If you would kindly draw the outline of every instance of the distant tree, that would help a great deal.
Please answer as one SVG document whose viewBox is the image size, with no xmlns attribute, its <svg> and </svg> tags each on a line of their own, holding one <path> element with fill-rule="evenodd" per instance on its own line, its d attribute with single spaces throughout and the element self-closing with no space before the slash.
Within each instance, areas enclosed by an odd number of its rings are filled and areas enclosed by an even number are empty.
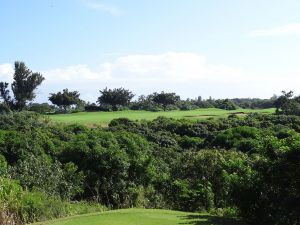
<svg viewBox="0 0 300 225">
<path fill-rule="evenodd" d="M 162 92 L 160 93 L 154 93 L 153 101 L 158 104 L 162 105 L 162 106 L 165 111 L 168 105 L 173 105 L 180 100 L 180 96 L 176 95 L 176 93 L 168 93 Z"/>
<path fill-rule="evenodd" d="M 101 94 L 97 101 L 100 105 L 111 105 L 113 110 L 115 111 L 119 109 L 117 108 L 120 106 L 128 106 L 131 100 L 134 96 L 134 94 L 130 91 L 123 88 L 108 89 L 107 86 L 104 90 L 100 91 Z"/>
<path fill-rule="evenodd" d="M 54 106 L 50 105 L 47 103 L 33 103 L 29 104 L 26 108 L 26 110 L 36 112 L 42 114 L 44 114 L 54 111 Z"/>
<path fill-rule="evenodd" d="M 11 89 L 14 95 L 14 99 L 10 96 L 10 92 L 8 89 L 8 83 L 2 82 L 0 84 L 0 94 L 5 104 L 18 110 L 22 110 L 26 105 L 27 101 L 32 101 L 36 96 L 34 92 L 37 88 L 45 79 L 40 73 L 34 73 L 26 67 L 25 63 L 23 62 L 16 61 L 14 70 L 15 70 L 13 78 L 14 80 L 11 85 Z"/>
<path fill-rule="evenodd" d="M 234 110 L 238 108 L 237 106 L 232 100 L 228 99 L 220 99 L 215 101 L 216 107 L 217 108 L 228 110 Z"/>
<path fill-rule="evenodd" d="M 274 105 L 276 109 L 276 113 L 280 113 L 280 111 L 284 112 L 285 111 L 289 108 L 289 104 L 291 99 L 293 96 L 293 91 L 285 92 L 287 91 L 282 91 L 282 95 L 280 96 L 274 101 Z"/>
<path fill-rule="evenodd" d="M 77 91 L 68 91 L 68 89 L 65 89 L 61 92 L 55 93 L 51 93 L 49 99 L 53 104 L 58 106 L 59 107 L 64 109 L 64 111 L 68 111 L 66 110 L 72 105 L 76 105 L 80 103 L 81 102 L 80 97 L 79 99 L 80 93 Z"/>
</svg>

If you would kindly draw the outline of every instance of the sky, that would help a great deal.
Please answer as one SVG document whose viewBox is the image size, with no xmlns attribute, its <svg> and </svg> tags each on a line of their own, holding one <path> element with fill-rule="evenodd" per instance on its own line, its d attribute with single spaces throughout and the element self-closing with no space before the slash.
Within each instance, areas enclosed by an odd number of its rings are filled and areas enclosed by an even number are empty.
<svg viewBox="0 0 300 225">
<path fill-rule="evenodd" d="M 46 79 L 37 91 L 37 102 L 46 102 L 49 94 L 66 88 L 79 91 L 83 100 L 95 102 L 101 89 L 123 87 L 138 95 L 161 91 L 176 92 L 184 98 L 196 98 L 197 96 L 219 98 L 250 97 L 268 98 L 275 94 L 279 95 L 282 90 L 293 90 L 296 94 L 300 94 L 300 0 L 295 0 L 163 0 L 0 0 L 0 81 L 12 82 L 14 61 L 23 61 L 32 71 L 42 73 Z"/>
</svg>

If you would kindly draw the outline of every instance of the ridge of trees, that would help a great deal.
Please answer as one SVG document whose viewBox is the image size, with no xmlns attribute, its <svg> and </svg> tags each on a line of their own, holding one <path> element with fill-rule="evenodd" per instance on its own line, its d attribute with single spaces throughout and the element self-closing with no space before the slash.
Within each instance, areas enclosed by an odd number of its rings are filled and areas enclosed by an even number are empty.
<svg viewBox="0 0 300 225">
<path fill-rule="evenodd" d="M 106 88 L 100 91 L 100 95 L 97 100 L 98 105 L 95 103 L 87 103 L 80 99 L 80 93 L 77 91 L 70 91 L 66 88 L 56 93 L 50 93 L 49 100 L 52 104 L 58 107 L 58 110 L 47 103 L 32 103 L 36 96 L 35 92 L 45 79 L 40 73 L 31 71 L 23 62 L 16 61 L 14 65 L 14 72 L 12 85 L 6 82 L 0 82 L 0 98 L 2 101 L 0 108 L 0 112 L 8 112 L 11 110 L 21 110 L 23 109 L 35 111 L 41 113 L 47 113 L 55 111 L 60 112 L 67 112 L 71 109 L 77 111 L 113 111 L 126 109 L 155 111 L 180 109 L 181 110 L 189 110 L 199 108 L 208 108 L 213 107 L 228 110 L 234 110 L 238 108 L 269 108 L 276 107 L 276 114 L 296 115 L 300 115 L 300 96 L 294 96 L 292 91 L 287 92 L 283 91 L 281 96 L 274 96 L 269 99 L 246 98 L 224 99 L 214 99 L 210 98 L 205 100 L 200 96 L 196 99 L 191 99 L 181 100 L 179 96 L 175 93 L 164 92 L 149 94 L 148 96 L 140 95 L 137 100 L 132 101 L 134 94 L 129 90 L 121 87 L 112 89 Z M 12 91 L 13 96 L 10 95 Z"/>
</svg>

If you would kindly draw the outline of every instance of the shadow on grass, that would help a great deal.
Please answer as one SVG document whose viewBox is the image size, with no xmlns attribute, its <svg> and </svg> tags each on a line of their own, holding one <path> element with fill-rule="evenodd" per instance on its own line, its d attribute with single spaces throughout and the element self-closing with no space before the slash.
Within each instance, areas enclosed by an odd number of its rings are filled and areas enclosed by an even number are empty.
<svg viewBox="0 0 300 225">
<path fill-rule="evenodd" d="M 186 225 L 245 225 L 245 224 L 235 219 L 222 217 L 207 215 L 189 215 L 185 216 L 182 216 L 181 219 L 185 221 L 179 224 Z"/>
</svg>

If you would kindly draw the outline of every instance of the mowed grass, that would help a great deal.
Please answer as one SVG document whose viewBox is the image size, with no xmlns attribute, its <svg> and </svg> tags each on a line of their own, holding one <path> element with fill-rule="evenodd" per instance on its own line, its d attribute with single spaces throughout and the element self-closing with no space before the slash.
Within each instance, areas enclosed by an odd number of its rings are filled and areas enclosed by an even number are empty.
<svg viewBox="0 0 300 225">
<path fill-rule="evenodd" d="M 175 111 L 166 111 L 154 112 L 138 110 L 137 111 L 131 110 L 111 112 L 84 112 L 68 114 L 61 114 L 49 115 L 50 119 L 55 122 L 72 123 L 76 123 L 90 125 L 106 125 L 112 120 L 118 118 L 127 118 L 131 120 L 141 120 L 143 119 L 148 120 L 152 120 L 160 116 L 178 119 L 182 118 L 191 119 L 206 119 L 212 117 L 225 117 L 231 114 L 244 115 L 255 112 L 264 113 L 272 113 L 276 111 L 273 109 L 264 109 L 260 110 L 242 109 L 233 110 L 231 111 L 213 108 L 209 108 L 207 109 L 199 109 L 187 111 L 173 110 Z"/>
<path fill-rule="evenodd" d="M 211 216 L 207 214 L 188 213 L 184 212 L 173 211 L 165 210 L 143 209 L 126 209 L 122 210 L 116 210 L 104 212 L 96 214 L 90 214 L 66 218 L 45 222 L 34 224 L 37 225 L 181 225 L 185 224 L 196 225 L 240 225 L 240 223 L 233 219 L 229 219 L 215 216 Z"/>
</svg>

